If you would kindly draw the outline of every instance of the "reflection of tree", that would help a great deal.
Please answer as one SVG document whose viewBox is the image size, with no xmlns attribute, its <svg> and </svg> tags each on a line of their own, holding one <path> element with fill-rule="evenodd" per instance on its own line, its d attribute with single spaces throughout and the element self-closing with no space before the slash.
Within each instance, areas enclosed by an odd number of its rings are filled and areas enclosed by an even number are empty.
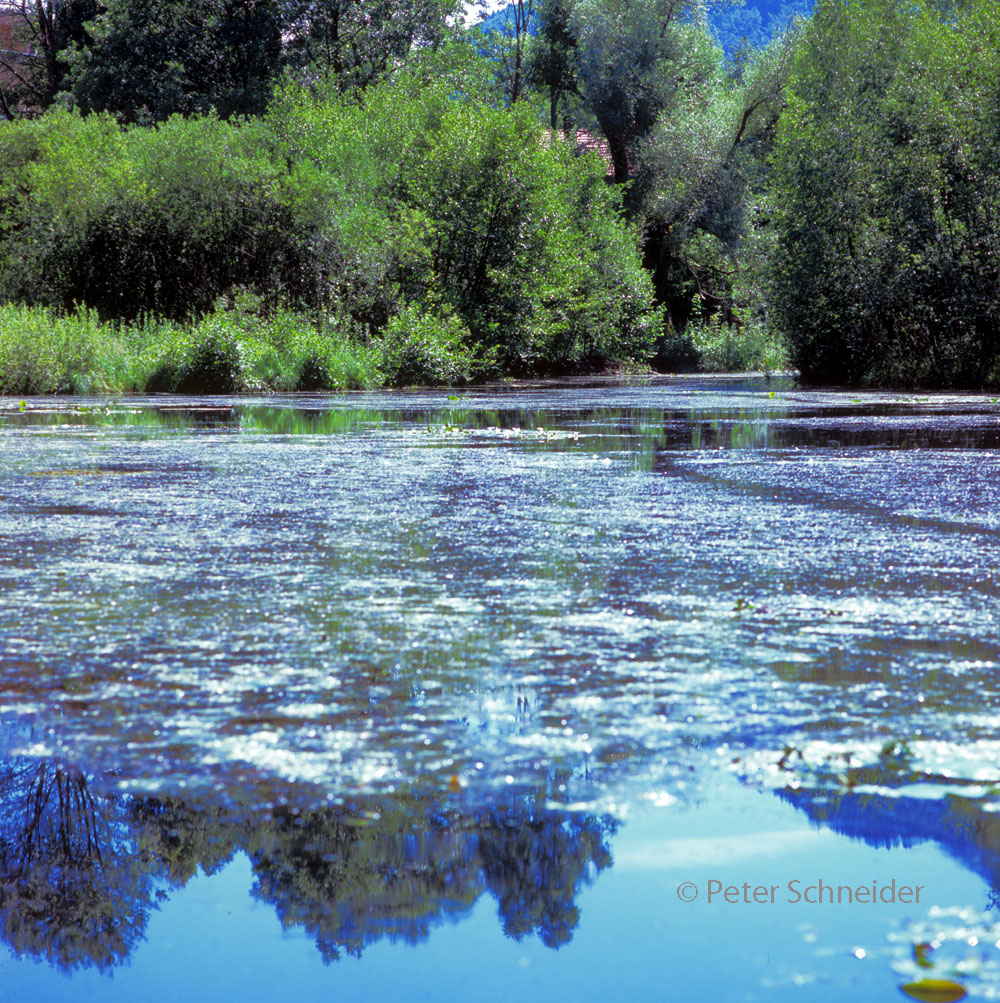
<svg viewBox="0 0 1000 1003">
<path fill-rule="evenodd" d="M 284 926 L 302 925 L 314 936 L 325 961 L 336 959 L 344 952 L 358 956 L 366 945 L 384 937 L 413 943 L 426 936 L 435 920 L 468 910 L 482 890 L 472 839 L 463 821 L 443 815 L 434 802 L 407 797 L 374 809 L 347 805 L 307 814 L 280 813 L 272 824 L 256 831 L 248 847 L 256 878 L 255 896 L 274 905 Z"/>
<path fill-rule="evenodd" d="M 145 797 L 129 802 L 129 820 L 136 830 L 138 846 L 144 858 L 155 865 L 156 874 L 172 887 L 181 887 L 200 870 L 208 875 L 214 873 L 231 860 L 243 822 L 222 809 L 188 804 L 172 797 L 161 798 Z"/>
<path fill-rule="evenodd" d="M 614 820 L 545 810 L 541 792 L 533 792 L 507 806 L 491 809 L 479 823 L 479 852 L 487 886 L 497 899 L 506 934 L 518 939 L 537 931 L 546 945 L 555 948 L 569 941 L 579 920 L 575 897 L 581 883 L 611 863 L 611 855 L 605 841 L 615 828 Z"/>
<path fill-rule="evenodd" d="M 463 804 L 447 792 L 399 794 L 379 801 L 357 801 L 309 811 L 290 807 L 248 811 L 168 797 L 127 797 L 103 792 L 77 770 L 49 761 L 17 759 L 0 763 L 0 934 L 20 953 L 35 955 L 67 969 L 89 964 L 105 969 L 124 960 L 143 935 L 149 912 L 168 887 L 182 887 L 195 873 L 216 871 L 239 850 L 247 852 L 255 872 L 254 896 L 273 905 L 285 927 L 300 926 L 309 932 L 326 962 L 361 950 L 379 939 L 419 941 L 440 921 L 466 913 L 485 890 L 495 895 L 506 934 L 519 938 L 536 931 L 550 948 L 567 943 L 580 918 L 574 900 L 581 884 L 611 863 L 607 842 L 615 822 L 546 808 L 544 792 L 523 792 L 481 807 Z"/>
<path fill-rule="evenodd" d="M 615 822 L 545 808 L 543 792 L 529 792 L 480 810 L 457 810 L 438 797 L 409 796 L 374 806 L 351 805 L 303 815 L 284 812 L 254 834 L 248 847 L 257 881 L 256 896 L 275 905 L 284 925 L 302 925 L 316 937 L 318 948 L 328 962 L 346 952 L 358 956 L 366 945 L 385 937 L 415 942 L 428 934 L 432 924 L 467 911 L 485 889 L 497 898 L 505 933 L 518 939 L 535 931 L 549 947 L 557 947 L 569 941 L 580 917 L 573 900 L 581 884 L 612 861 L 606 842 Z"/>
<path fill-rule="evenodd" d="M 102 969 L 122 961 L 141 938 L 149 911 L 149 878 L 135 856 L 111 804 L 92 795 L 85 777 L 77 770 L 46 761 L 16 760 L 0 765 L 0 930 L 17 952 L 42 956 L 66 969 L 90 963 Z"/>
<path fill-rule="evenodd" d="M 876 847 L 909 847 L 925 841 L 935 842 L 962 865 L 983 877 L 993 890 L 992 897 L 1000 897 L 1000 817 L 993 809 L 996 801 L 949 792 L 962 782 L 953 777 L 913 771 L 905 757 L 893 757 L 884 750 L 878 763 L 846 769 L 837 774 L 820 771 L 803 777 L 804 783 L 777 792 L 779 797 L 803 811 L 812 821 Z M 871 787 L 887 790 L 911 787 L 937 788 L 943 793 L 937 798 L 872 792 Z"/>
</svg>

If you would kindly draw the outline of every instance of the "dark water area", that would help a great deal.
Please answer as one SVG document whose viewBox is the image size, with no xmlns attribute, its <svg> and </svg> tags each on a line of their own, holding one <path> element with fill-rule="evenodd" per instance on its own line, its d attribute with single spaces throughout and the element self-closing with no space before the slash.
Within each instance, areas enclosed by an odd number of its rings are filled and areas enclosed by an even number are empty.
<svg viewBox="0 0 1000 1003">
<path fill-rule="evenodd" d="M 1000 705 L 997 560 L 1000 552 L 1000 403 L 986 396 L 817 393 L 783 380 L 718 379 L 523 385 L 485 390 L 226 399 L 127 398 L 0 400 L 0 999 L 314 999 L 621 998 L 828 1000 L 906 998 L 900 987 L 935 978 L 976 999 L 1000 999 Z"/>
</svg>

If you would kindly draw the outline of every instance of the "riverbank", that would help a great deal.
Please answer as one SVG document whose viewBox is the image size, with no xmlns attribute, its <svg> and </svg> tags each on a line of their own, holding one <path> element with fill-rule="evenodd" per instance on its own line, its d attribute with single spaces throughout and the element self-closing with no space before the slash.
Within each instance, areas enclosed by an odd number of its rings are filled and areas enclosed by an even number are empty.
<svg viewBox="0 0 1000 1003">
<path fill-rule="evenodd" d="M 298 314 L 279 311 L 266 319 L 240 310 L 218 310 L 189 325 L 149 318 L 130 325 L 102 322 L 94 312 L 85 310 L 66 316 L 44 308 L 7 305 L 0 308 L 0 394 L 23 396 L 59 394 L 78 395 L 109 393 L 249 393 L 326 390 L 373 389 L 394 382 L 408 363 L 415 372 L 422 363 L 428 374 L 450 381 L 470 376 L 470 353 L 455 346 L 419 342 L 423 331 L 416 331 L 409 345 L 389 336 L 369 345 L 320 327 Z"/>
<path fill-rule="evenodd" d="M 513 379 L 548 382 L 552 373 L 509 374 L 499 370 L 489 355 L 467 345 L 457 327 L 414 310 L 388 327 L 380 337 L 363 341 L 328 322 L 325 331 L 302 314 L 281 310 L 266 316 L 239 303 L 186 324 L 148 318 L 132 324 L 109 324 L 87 309 L 68 315 L 44 308 L 9 304 L 0 306 L 0 395 L 24 397 L 60 394 L 78 396 L 125 393 L 246 394 L 384 389 L 405 386 L 457 386 Z M 692 340 L 693 359 L 706 371 L 758 372 L 788 375 L 787 358 L 770 342 L 750 341 L 739 352 L 703 331 Z M 580 365 L 578 372 L 558 375 L 558 382 L 578 378 L 641 379 L 655 374 L 643 363 L 625 359 L 616 364 Z"/>
</svg>

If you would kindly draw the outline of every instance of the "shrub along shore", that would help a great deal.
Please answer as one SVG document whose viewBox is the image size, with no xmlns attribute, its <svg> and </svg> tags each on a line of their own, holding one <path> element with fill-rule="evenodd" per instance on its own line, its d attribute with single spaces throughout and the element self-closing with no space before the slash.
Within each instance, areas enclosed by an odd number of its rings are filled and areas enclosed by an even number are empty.
<svg viewBox="0 0 1000 1003">
<path fill-rule="evenodd" d="M 457 96 L 447 82 L 409 80 L 405 76 L 350 99 L 289 87 L 260 119 L 223 121 L 212 115 L 123 128 L 109 115 L 53 111 L 38 120 L 3 124 L 0 133 L 0 287 L 10 304 L 0 308 L 0 389 L 7 393 L 97 390 L 235 392 L 463 382 L 478 379 L 600 369 L 621 361 L 649 358 L 662 321 L 640 253 L 638 228 L 621 214 L 621 190 L 607 184 L 598 156 L 577 157 L 568 143 L 547 143 L 529 108 L 499 109 Z"/>
<path fill-rule="evenodd" d="M 9 305 L 0 307 L 0 394 L 27 396 L 55 394 L 152 393 L 166 392 L 195 394 L 368 389 L 396 382 L 405 362 L 389 340 L 373 346 L 321 334 L 307 318 L 282 311 L 265 318 L 235 310 L 217 309 L 197 321 L 184 324 L 155 319 L 128 324 L 101 322 L 95 312 L 84 309 L 67 315 L 47 308 Z M 442 380 L 458 382 L 472 375 L 468 370 L 459 372 L 457 358 L 437 360 Z M 437 345 L 422 345 L 415 339 L 407 347 L 414 356 L 424 349 L 423 361 L 428 365 Z"/>
</svg>

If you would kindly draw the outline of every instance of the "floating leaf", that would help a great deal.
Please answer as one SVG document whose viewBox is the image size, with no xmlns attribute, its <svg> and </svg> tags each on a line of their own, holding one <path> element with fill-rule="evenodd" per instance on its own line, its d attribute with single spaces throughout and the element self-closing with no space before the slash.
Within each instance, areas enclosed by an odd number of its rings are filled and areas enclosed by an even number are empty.
<svg viewBox="0 0 1000 1003">
<path fill-rule="evenodd" d="M 934 963 L 930 960 L 930 956 L 933 951 L 933 946 L 926 942 L 913 945 L 913 956 L 915 961 L 918 966 L 925 969 L 934 967 Z"/>
<path fill-rule="evenodd" d="M 902 992 L 911 998 L 929 1003 L 949 1003 L 963 999 L 967 994 L 966 990 L 959 984 L 949 980 L 935 979 L 927 979 L 917 982 L 905 984 L 901 988 Z"/>
</svg>

